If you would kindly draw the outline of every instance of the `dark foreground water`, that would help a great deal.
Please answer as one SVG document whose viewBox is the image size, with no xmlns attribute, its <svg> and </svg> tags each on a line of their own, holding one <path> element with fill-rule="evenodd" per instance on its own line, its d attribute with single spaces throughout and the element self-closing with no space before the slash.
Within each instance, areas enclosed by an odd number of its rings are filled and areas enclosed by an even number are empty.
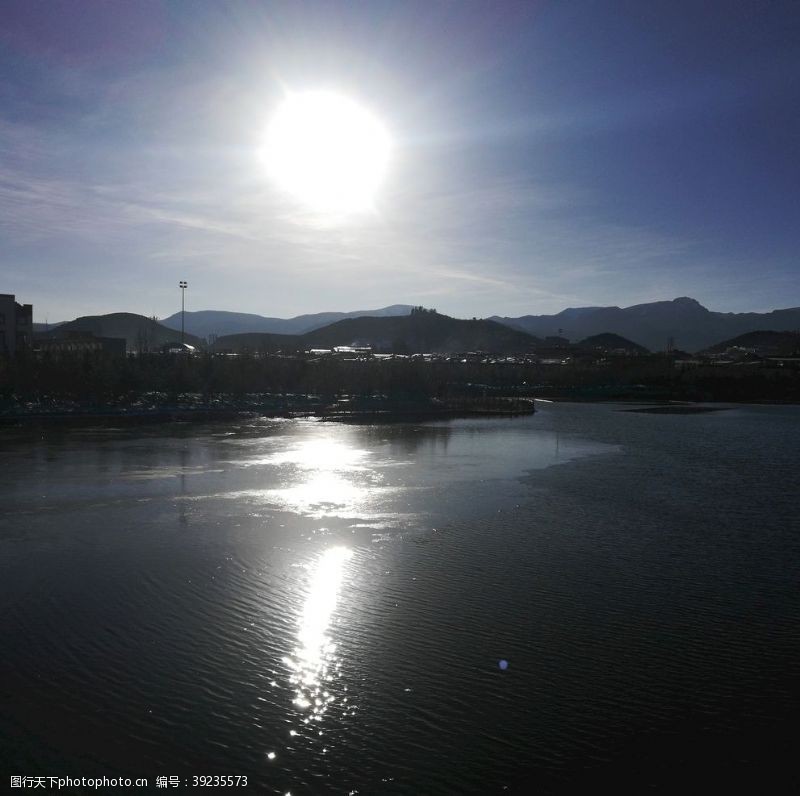
<svg viewBox="0 0 800 796">
<path fill-rule="evenodd" d="M 133 429 L 0 430 L 0 642 L 2 646 L 0 768 L 6 788 L 10 776 L 148 776 L 153 794 L 157 776 L 180 776 L 180 791 L 191 790 L 194 775 L 247 776 L 245 792 L 311 794 L 591 793 L 603 788 L 632 793 L 794 792 L 800 640 L 800 441 L 798 408 L 752 407 L 692 416 L 622 413 L 610 405 L 543 405 L 534 417 L 375 426 L 298 421 L 156 426 Z"/>
</svg>

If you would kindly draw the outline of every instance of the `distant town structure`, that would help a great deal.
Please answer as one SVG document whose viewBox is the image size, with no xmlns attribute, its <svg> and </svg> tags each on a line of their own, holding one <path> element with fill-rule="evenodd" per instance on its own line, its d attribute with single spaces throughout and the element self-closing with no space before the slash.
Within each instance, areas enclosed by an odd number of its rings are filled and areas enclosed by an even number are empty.
<svg viewBox="0 0 800 796">
<path fill-rule="evenodd" d="M 162 348 L 162 353 L 186 355 L 189 356 L 194 355 L 197 351 L 196 347 L 187 343 L 179 343 L 172 342 L 164 344 Z"/>
<path fill-rule="evenodd" d="M 83 353 L 104 353 L 124 357 L 126 353 L 126 338 L 114 338 L 97 336 L 90 332 L 79 330 L 67 330 L 48 338 L 40 337 L 35 346 L 40 353 L 48 353 L 52 355 Z"/>
<path fill-rule="evenodd" d="M 0 352 L 9 355 L 13 355 L 19 350 L 29 348 L 32 342 L 33 330 L 33 317 L 32 304 L 20 304 L 16 302 L 14 294 L 0 294 Z"/>
</svg>

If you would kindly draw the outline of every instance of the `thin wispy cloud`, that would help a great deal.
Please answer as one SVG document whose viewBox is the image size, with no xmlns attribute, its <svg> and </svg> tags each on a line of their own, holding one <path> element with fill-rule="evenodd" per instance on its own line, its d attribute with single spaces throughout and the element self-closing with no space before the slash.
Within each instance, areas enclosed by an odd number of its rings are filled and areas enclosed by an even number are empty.
<svg viewBox="0 0 800 796">
<path fill-rule="evenodd" d="M 280 315 L 435 299 L 442 310 L 469 317 L 558 311 L 566 304 L 623 304 L 687 294 L 708 302 L 725 295 L 729 310 L 747 309 L 755 262 L 775 287 L 757 285 L 760 307 L 800 303 L 794 259 L 800 219 L 790 208 L 798 158 L 787 158 L 798 127 L 792 95 L 798 60 L 783 45 L 738 52 L 719 40 L 714 58 L 683 35 L 684 20 L 670 17 L 669 48 L 656 27 L 625 33 L 636 48 L 619 49 L 615 29 L 592 24 L 592 12 L 518 10 L 500 17 L 464 10 L 395 8 L 385 28 L 368 7 L 317 10 L 309 27 L 306 12 L 201 3 L 178 26 L 160 5 L 128 9 L 105 27 L 86 28 L 77 11 L 62 30 L 44 29 L 26 12 L 4 28 L 0 90 L 0 274 L 6 291 L 68 278 L 77 295 L 44 294 L 57 316 L 115 310 L 121 294 L 128 309 L 169 314 L 177 278 L 191 280 L 193 305 Z M 372 211 L 354 219 L 311 211 L 271 184 L 260 156 L 267 122 L 286 90 L 335 89 L 363 101 L 384 121 L 394 140 L 392 163 Z M 96 280 L 111 269 L 114 280 Z"/>
</svg>

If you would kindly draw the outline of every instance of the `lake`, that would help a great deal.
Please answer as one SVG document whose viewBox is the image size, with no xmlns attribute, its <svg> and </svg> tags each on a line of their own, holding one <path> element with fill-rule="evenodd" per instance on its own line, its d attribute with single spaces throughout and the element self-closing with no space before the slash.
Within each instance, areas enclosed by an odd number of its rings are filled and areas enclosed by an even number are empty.
<svg viewBox="0 0 800 796">
<path fill-rule="evenodd" d="M 48 427 L 0 430 L 0 618 L 3 646 L 0 742 L 3 775 L 149 777 L 178 776 L 184 790 L 203 774 L 248 777 L 227 791 L 304 794 L 569 793 L 612 787 L 618 792 L 705 792 L 738 786 L 781 793 L 778 776 L 792 773 L 800 651 L 800 443 L 798 407 L 735 407 L 707 414 L 666 415 L 623 412 L 613 405 L 542 404 L 533 417 L 371 425 L 269 419 L 119 428 Z"/>
</svg>

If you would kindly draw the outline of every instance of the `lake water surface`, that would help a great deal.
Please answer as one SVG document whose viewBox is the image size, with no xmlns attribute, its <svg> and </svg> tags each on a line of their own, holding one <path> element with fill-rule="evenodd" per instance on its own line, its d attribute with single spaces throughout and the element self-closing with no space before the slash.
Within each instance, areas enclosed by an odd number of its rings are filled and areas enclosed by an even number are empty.
<svg viewBox="0 0 800 796">
<path fill-rule="evenodd" d="M 0 430 L 0 627 L 2 642 L 1 774 L 146 777 L 224 774 L 248 776 L 247 792 L 306 794 L 587 793 L 607 784 L 618 792 L 702 792 L 734 785 L 781 793 L 779 775 L 791 777 L 798 702 L 800 523 L 800 409 L 793 407 L 745 407 L 693 416 L 626 413 L 610 405 L 543 404 L 534 417 L 409 424 L 363 425 L 269 420 L 139 427 Z"/>
</svg>

